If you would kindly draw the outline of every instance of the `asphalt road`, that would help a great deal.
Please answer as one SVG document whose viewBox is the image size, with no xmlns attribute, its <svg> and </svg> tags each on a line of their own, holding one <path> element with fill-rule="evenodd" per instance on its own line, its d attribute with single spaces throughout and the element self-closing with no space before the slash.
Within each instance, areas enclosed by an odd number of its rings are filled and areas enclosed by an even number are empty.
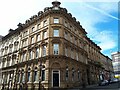
<svg viewBox="0 0 120 90">
<path fill-rule="evenodd" d="M 83 88 L 70 89 L 67 90 L 120 90 L 120 81 L 119 83 L 115 83 L 104 86 L 98 86 L 96 85 L 92 87 L 88 87 L 83 89 Z"/>
</svg>

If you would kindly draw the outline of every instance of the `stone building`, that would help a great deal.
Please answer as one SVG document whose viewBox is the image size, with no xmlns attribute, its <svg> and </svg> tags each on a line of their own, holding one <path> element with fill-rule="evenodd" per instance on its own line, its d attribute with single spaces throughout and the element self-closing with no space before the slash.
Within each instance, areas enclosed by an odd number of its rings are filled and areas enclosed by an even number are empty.
<svg viewBox="0 0 120 90">
<path fill-rule="evenodd" d="M 112 63 L 112 59 L 111 59 L 107 56 L 106 56 L 101 53 L 101 62 L 103 69 L 101 71 L 102 79 L 104 80 L 108 80 L 114 77 L 114 72 Z"/>
<path fill-rule="evenodd" d="M 100 53 L 101 48 L 91 40 L 87 36 L 87 32 L 81 26 L 79 21 L 76 21 L 76 17 L 72 17 L 72 14 L 67 12 L 67 9 L 65 8 L 60 7 L 61 2 L 55 1 L 51 3 L 54 6 L 44 8 L 44 11 L 39 11 L 37 15 L 32 16 L 29 20 L 25 20 L 25 24 L 18 23 L 18 28 L 14 30 L 10 29 L 8 34 L 2 38 L 2 43 L 0 47 L 1 52 L 0 57 L 1 58 L 0 63 L 0 68 L 2 71 L 2 82 L 1 87 L 4 90 L 8 89 L 6 88 L 12 89 L 21 88 L 27 90 L 25 89 L 32 90 L 38 90 L 38 88 L 46 88 L 44 89 L 53 88 L 69 88 L 74 87 L 81 86 L 84 84 L 88 85 L 93 84 L 97 84 L 100 79 L 100 72 L 104 69 L 101 64 L 101 51 Z"/>
</svg>

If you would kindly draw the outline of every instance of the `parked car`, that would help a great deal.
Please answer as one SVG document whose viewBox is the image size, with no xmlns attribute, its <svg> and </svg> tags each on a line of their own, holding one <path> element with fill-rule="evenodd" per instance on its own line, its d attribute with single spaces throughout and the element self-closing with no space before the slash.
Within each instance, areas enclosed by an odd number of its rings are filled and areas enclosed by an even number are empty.
<svg viewBox="0 0 120 90">
<path fill-rule="evenodd" d="M 109 84 L 108 80 L 103 80 L 99 82 L 99 86 L 109 85 Z"/>
<path fill-rule="evenodd" d="M 111 83 L 116 83 L 120 80 L 116 78 L 112 78 L 110 82 Z"/>
</svg>

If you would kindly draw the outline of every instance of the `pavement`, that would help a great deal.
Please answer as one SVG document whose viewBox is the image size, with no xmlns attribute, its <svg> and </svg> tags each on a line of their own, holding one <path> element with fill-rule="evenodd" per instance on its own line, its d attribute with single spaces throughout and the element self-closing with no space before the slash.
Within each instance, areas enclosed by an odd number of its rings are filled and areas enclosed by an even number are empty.
<svg viewBox="0 0 120 90">
<path fill-rule="evenodd" d="M 99 85 L 97 84 L 93 85 L 88 85 L 83 88 L 82 86 L 74 88 L 68 89 L 69 90 L 86 90 L 92 88 L 90 87 L 95 87 Z"/>
<path fill-rule="evenodd" d="M 120 82 L 116 83 L 113 83 L 108 85 L 102 86 L 98 86 L 98 84 L 93 85 L 89 85 L 84 88 L 83 87 L 79 87 L 68 89 L 66 90 L 120 90 Z"/>
</svg>

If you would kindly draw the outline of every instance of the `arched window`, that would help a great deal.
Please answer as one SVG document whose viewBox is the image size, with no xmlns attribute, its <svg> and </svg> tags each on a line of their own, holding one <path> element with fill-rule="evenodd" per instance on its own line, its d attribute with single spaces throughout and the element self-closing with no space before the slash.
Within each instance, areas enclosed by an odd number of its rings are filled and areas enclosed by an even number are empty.
<svg viewBox="0 0 120 90">
<path fill-rule="evenodd" d="M 47 31 L 44 31 L 43 34 L 43 39 L 46 39 L 47 37 Z"/>
<path fill-rule="evenodd" d="M 18 72 L 17 78 L 17 82 L 20 82 L 20 69 Z"/>
<path fill-rule="evenodd" d="M 78 80 L 80 80 L 80 70 L 78 68 Z"/>
<path fill-rule="evenodd" d="M 28 82 L 30 82 L 30 68 L 28 68 L 28 72 L 27 77 L 28 75 Z"/>
<path fill-rule="evenodd" d="M 72 81 L 74 81 L 74 68 L 72 68 Z"/>
<path fill-rule="evenodd" d="M 25 74 L 23 68 L 22 71 L 21 75 L 22 79 L 22 82 L 25 82 Z"/>
<path fill-rule="evenodd" d="M 29 53 L 29 58 L 30 60 L 33 59 L 33 53 L 32 49 Z"/>
<path fill-rule="evenodd" d="M 69 74 L 68 66 L 66 66 L 66 77 L 65 75 L 66 79 L 67 80 L 68 80 Z"/>
<path fill-rule="evenodd" d="M 38 31 L 40 28 L 40 24 L 38 24 L 37 27 Z"/>
<path fill-rule="evenodd" d="M 34 82 L 37 81 L 37 67 L 35 67 L 34 74 Z"/>
<path fill-rule="evenodd" d="M 43 82 L 45 79 L 45 66 L 43 65 L 42 67 L 41 78 Z"/>
<path fill-rule="evenodd" d="M 41 40 L 40 34 L 38 34 L 37 37 L 37 42 Z"/>
<path fill-rule="evenodd" d="M 32 32 L 36 31 L 35 30 L 35 27 L 32 27 Z"/>
</svg>

